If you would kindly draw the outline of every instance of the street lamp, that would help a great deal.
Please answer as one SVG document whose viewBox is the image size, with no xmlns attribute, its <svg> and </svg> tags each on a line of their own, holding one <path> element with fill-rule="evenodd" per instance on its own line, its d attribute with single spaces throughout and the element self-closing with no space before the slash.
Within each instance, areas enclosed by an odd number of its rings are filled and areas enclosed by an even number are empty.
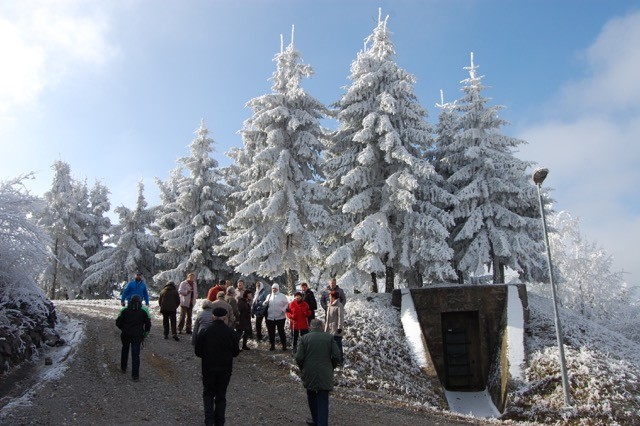
<svg viewBox="0 0 640 426">
<path fill-rule="evenodd" d="M 556 334 L 560 360 L 563 387 L 565 402 L 566 406 L 571 406 L 571 401 L 567 371 L 563 343 L 563 335 L 558 310 L 555 281 L 554 283 L 550 248 L 547 229 L 546 218 L 542 200 L 541 185 L 548 174 L 549 170 L 545 168 L 534 170 L 533 176 L 533 180 L 537 187 L 540 211 L 547 254 L 549 273 L 549 277 L 551 285 L 554 311 Z"/>
</svg>

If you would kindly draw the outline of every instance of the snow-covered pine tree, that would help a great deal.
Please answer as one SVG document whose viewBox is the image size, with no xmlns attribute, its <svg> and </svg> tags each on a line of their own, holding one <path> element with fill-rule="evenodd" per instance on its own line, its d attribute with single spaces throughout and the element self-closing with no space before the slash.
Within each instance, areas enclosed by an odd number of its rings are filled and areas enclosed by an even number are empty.
<svg viewBox="0 0 640 426">
<path fill-rule="evenodd" d="M 50 263 L 43 273 L 40 283 L 50 299 L 63 298 L 73 299 L 79 294 L 82 275 L 84 268 L 79 259 L 83 262 L 86 255 L 83 245 L 86 238 L 83 232 L 85 217 L 84 213 L 79 210 L 77 187 L 71 177 L 69 164 L 59 160 L 53 164 L 54 176 L 51 188 L 44 196 L 46 203 L 46 207 L 40 214 L 38 223 L 46 230 L 51 240 L 51 259 Z"/>
<path fill-rule="evenodd" d="M 385 291 L 390 292 L 395 286 L 395 274 L 415 285 L 417 281 L 440 279 L 452 273 L 448 262 L 451 252 L 446 246 L 447 227 L 450 221 L 447 213 L 435 204 L 451 198 L 439 187 L 439 179 L 432 166 L 427 163 L 426 156 L 433 143 L 432 130 L 426 120 L 427 112 L 418 102 L 413 90 L 415 78 L 397 65 L 394 59 L 395 52 L 387 26 L 388 17 L 383 20 L 380 12 L 377 26 L 371 35 L 365 39 L 365 46 L 351 66 L 351 84 L 336 106 L 335 112 L 339 127 L 329 143 L 325 166 L 326 184 L 335 194 L 333 201 L 335 236 L 327 242 L 333 249 L 327 260 L 333 274 L 340 275 L 340 286 L 378 291 L 377 277 L 385 277 Z"/>
<path fill-rule="evenodd" d="M 525 171 L 533 164 L 515 158 L 515 148 L 526 142 L 502 134 L 499 129 L 508 123 L 497 115 L 502 106 L 486 106 L 490 99 L 483 97 L 482 76 L 477 76 L 472 52 L 470 66 L 465 68 L 469 73 L 469 78 L 462 81 L 464 95 L 455 106 L 458 127 L 452 134 L 453 140 L 438 145 L 438 169 L 445 176 L 458 201 L 452 212 L 456 223 L 450 231 L 454 253 L 453 266 L 457 270 L 459 282 L 476 273 L 483 274 L 487 266 L 492 270 L 494 283 L 504 283 L 504 267 L 518 271 L 525 279 L 544 265 L 544 248 L 540 228 L 536 190 Z"/>
<path fill-rule="evenodd" d="M 217 161 L 211 157 L 214 142 L 209 136 L 203 119 L 195 133 L 197 136 L 190 145 L 191 156 L 178 159 L 180 166 L 177 170 L 186 170 L 189 175 L 180 177 L 173 175 L 174 182 L 164 188 L 175 186 L 175 192 L 167 192 L 164 197 L 170 203 L 163 205 L 164 214 L 157 220 L 163 228 L 161 235 L 163 251 L 157 254 L 162 263 L 164 269 L 154 277 L 157 281 L 166 282 L 172 280 L 177 282 L 185 278 L 188 272 L 194 272 L 198 282 L 212 282 L 223 272 L 229 271 L 224 258 L 219 255 L 218 250 L 220 243 L 221 227 L 225 220 L 224 204 L 228 191 L 222 180 Z"/>
<path fill-rule="evenodd" d="M 142 181 L 138 183 L 138 194 L 136 206 L 134 210 L 121 206 L 114 209 L 115 213 L 119 215 L 119 222 L 111 228 L 104 249 L 88 259 L 90 265 L 85 272 L 86 277 L 82 284 L 85 291 L 92 294 L 102 294 L 106 297 L 111 297 L 119 285 L 126 282 L 137 271 L 143 272 L 148 288 L 154 288 L 153 276 L 156 270 L 155 262 L 155 255 L 159 246 L 159 240 L 148 229 L 154 221 L 157 208 L 147 208 L 147 203 L 144 197 L 144 185 Z"/>
<path fill-rule="evenodd" d="M 105 185 L 98 181 L 96 181 L 89 194 L 89 222 L 86 228 L 85 233 L 87 239 L 84 244 L 84 247 L 88 257 L 92 256 L 104 247 L 104 240 L 111 227 L 111 221 L 109 217 L 104 215 L 110 210 L 111 206 L 109 199 L 109 190 Z"/>
<path fill-rule="evenodd" d="M 114 281 L 98 281 L 92 286 L 87 286 L 87 270 L 91 265 L 90 259 L 105 248 L 105 239 L 107 238 L 112 227 L 110 218 L 104 215 L 110 210 L 109 189 L 99 181 L 96 181 L 89 194 L 89 202 L 87 216 L 87 222 L 85 226 L 85 234 L 87 238 L 83 245 L 85 249 L 87 256 L 81 291 L 82 297 L 87 298 L 95 298 L 110 297 Z"/>
<path fill-rule="evenodd" d="M 230 220 L 224 238 L 223 250 L 230 255 L 229 263 L 237 272 L 247 276 L 253 273 L 266 277 L 275 278 L 284 274 L 290 291 L 295 290 L 295 275 L 306 279 L 311 276 L 311 270 L 321 262 L 322 256 L 318 235 L 328 223 L 328 213 L 323 203 L 329 194 L 318 182 L 322 178 L 321 161 L 323 131 L 319 123 L 327 109 L 318 101 L 306 93 L 301 86 L 301 79 L 312 75 L 312 67 L 301 63 L 300 56 L 294 45 L 292 36 L 291 43 L 275 55 L 276 69 L 272 77 L 272 93 L 252 99 L 247 105 L 253 109 L 253 116 L 246 120 L 242 129 L 243 151 L 235 158 L 241 171 L 238 183 L 241 189 L 232 195 L 242 206 Z"/>
</svg>

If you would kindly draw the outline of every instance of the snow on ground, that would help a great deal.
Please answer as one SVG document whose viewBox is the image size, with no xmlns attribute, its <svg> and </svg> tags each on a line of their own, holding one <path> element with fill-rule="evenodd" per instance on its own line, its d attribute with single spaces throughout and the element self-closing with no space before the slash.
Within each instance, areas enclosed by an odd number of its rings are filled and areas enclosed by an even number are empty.
<svg viewBox="0 0 640 426">
<path fill-rule="evenodd" d="M 33 394 L 47 382 L 63 377 L 68 367 L 69 363 L 74 357 L 76 353 L 76 349 L 85 336 L 83 322 L 60 313 L 56 327 L 61 338 L 65 340 L 67 345 L 58 347 L 47 347 L 31 362 L 20 366 L 17 370 L 11 373 L 20 376 L 25 376 L 24 380 L 28 381 L 32 383 L 31 387 L 27 388 L 23 394 L 15 398 L 7 404 L 0 414 L 0 424 L 3 417 L 3 413 L 8 413 L 11 408 L 18 406 L 27 406 L 31 405 L 31 399 Z M 52 364 L 48 366 L 41 362 L 38 363 L 34 362 L 44 357 L 50 357 L 52 360 Z"/>
<path fill-rule="evenodd" d="M 502 415 L 495 406 L 489 394 L 487 388 L 483 391 L 479 392 L 462 392 L 445 390 L 445 394 L 451 411 L 479 418 L 498 418 Z"/>
<path fill-rule="evenodd" d="M 418 321 L 417 315 L 411 294 L 409 289 L 402 289 L 401 308 L 401 319 L 403 328 L 413 360 L 419 367 L 423 368 L 427 367 L 427 361 L 426 350 L 422 334 L 422 330 Z"/>
<path fill-rule="evenodd" d="M 507 307 L 507 340 L 509 371 L 510 375 L 513 380 L 524 380 L 523 367 L 526 361 L 525 357 L 524 342 L 524 312 L 521 299 L 519 298 L 518 287 L 511 285 L 507 287 L 508 294 Z"/>
</svg>

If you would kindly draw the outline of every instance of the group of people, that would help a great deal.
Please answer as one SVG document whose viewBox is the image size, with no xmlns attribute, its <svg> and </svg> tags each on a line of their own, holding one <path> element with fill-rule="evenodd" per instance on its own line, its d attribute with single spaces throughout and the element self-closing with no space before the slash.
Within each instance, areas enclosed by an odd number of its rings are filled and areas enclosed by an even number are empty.
<svg viewBox="0 0 640 426">
<path fill-rule="evenodd" d="M 328 421 L 328 393 L 333 388 L 333 369 L 343 360 L 343 345 L 345 293 L 337 284 L 335 279 L 330 280 L 327 290 L 321 294 L 320 303 L 324 311 L 324 322 L 316 318 L 317 302 L 313 292 L 304 281 L 291 302 L 276 283 L 271 284 L 269 292 L 262 281 L 255 282 L 255 290 L 246 288 L 244 280 L 239 280 L 234 288 L 229 280 L 221 280 L 207 292 L 207 297 L 202 303 L 200 313 L 193 320 L 193 311 L 198 295 L 194 273 L 188 273 L 187 278 L 176 287 L 175 282 L 168 282 L 161 290 L 158 301 L 163 319 L 163 338 L 168 339 L 170 331 L 174 340 L 179 341 L 183 330 L 190 335 L 197 356 L 202 359 L 203 398 L 206 424 L 223 425 L 225 416 L 226 394 L 232 371 L 232 359 L 240 354 L 240 341 L 244 350 L 250 350 L 247 341 L 253 337 L 252 322 L 254 318 L 257 342 L 263 341 L 262 324 L 266 325 L 270 350 L 275 350 L 277 332 L 283 350 L 287 350 L 286 320 L 289 320 L 292 337 L 292 349 L 301 371 L 311 415 L 307 422 L 311 425 L 326 425 Z M 135 278 L 124 287 L 121 296 L 122 309 L 115 323 L 122 331 L 121 370 L 126 373 L 129 349 L 132 357 L 132 378 L 139 381 L 140 349 L 142 342 L 150 330 L 149 297 L 141 273 L 136 273 Z M 181 315 L 177 321 L 178 307 Z"/>
</svg>

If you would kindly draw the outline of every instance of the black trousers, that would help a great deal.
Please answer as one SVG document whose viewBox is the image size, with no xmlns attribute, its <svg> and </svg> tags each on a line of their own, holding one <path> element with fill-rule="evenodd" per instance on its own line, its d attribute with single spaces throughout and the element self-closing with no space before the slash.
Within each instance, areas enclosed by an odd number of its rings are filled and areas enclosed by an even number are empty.
<svg viewBox="0 0 640 426">
<path fill-rule="evenodd" d="M 255 319 L 256 336 L 258 341 L 261 341 L 263 336 L 262 331 L 262 324 L 264 317 L 262 316 L 256 316 Z"/>
<path fill-rule="evenodd" d="M 267 319 L 266 323 L 269 336 L 269 339 L 272 349 L 275 345 L 275 339 L 276 327 L 277 329 L 280 340 L 283 349 L 286 349 L 285 319 L 277 320 L 271 320 Z"/>
<path fill-rule="evenodd" d="M 166 337 L 169 333 L 169 329 L 171 329 L 172 336 L 177 334 L 176 329 L 176 312 L 170 313 L 166 313 L 164 312 L 162 313 L 163 317 L 163 326 L 164 336 Z"/>
<path fill-rule="evenodd" d="M 222 371 L 218 372 L 208 372 L 203 378 L 203 400 L 205 420 L 205 425 L 210 426 L 221 426 L 225 424 L 226 396 L 227 388 L 229 384 L 232 372 L 230 371 Z"/>
</svg>

